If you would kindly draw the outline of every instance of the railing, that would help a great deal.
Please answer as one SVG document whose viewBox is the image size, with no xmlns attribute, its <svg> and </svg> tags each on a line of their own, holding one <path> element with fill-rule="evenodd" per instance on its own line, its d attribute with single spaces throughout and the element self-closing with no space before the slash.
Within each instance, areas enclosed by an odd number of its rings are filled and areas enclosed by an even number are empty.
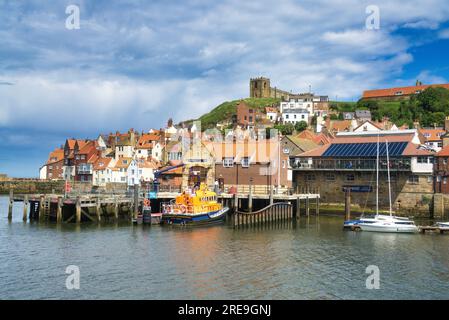
<svg viewBox="0 0 449 320">
<path fill-rule="evenodd" d="M 245 226 L 254 226 L 277 221 L 283 221 L 288 220 L 293 218 L 293 208 L 292 204 L 285 202 L 279 202 L 268 206 L 258 211 L 252 212 L 245 212 L 235 211 L 233 218 L 233 222 L 234 228 L 237 228 Z"/>
<path fill-rule="evenodd" d="M 295 170 L 365 170 L 372 171 L 376 170 L 376 159 L 313 159 L 312 163 L 295 160 L 291 160 L 290 163 L 291 168 Z M 411 171 L 411 163 L 410 159 L 390 159 L 389 164 L 390 171 Z M 387 170 L 388 166 L 386 159 L 380 159 L 379 164 L 379 170 Z"/>
</svg>

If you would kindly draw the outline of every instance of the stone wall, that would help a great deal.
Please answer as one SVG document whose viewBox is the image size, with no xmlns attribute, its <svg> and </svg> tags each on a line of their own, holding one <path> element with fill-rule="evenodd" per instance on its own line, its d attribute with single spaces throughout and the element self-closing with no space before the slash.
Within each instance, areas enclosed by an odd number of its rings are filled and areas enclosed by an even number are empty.
<svg viewBox="0 0 449 320">
<path fill-rule="evenodd" d="M 28 180 L 8 180 L 6 181 L 0 181 L 0 194 L 9 194 L 10 190 L 12 189 L 14 193 L 52 193 L 53 190 L 57 193 L 64 193 L 64 181 L 60 180 L 50 181 Z"/>
<path fill-rule="evenodd" d="M 320 172 L 294 171 L 294 187 L 306 187 L 319 188 L 321 197 L 321 204 L 344 204 L 344 197 L 343 186 L 356 185 L 368 185 L 372 186 L 372 192 L 366 193 L 353 193 L 351 196 L 351 203 L 359 205 L 362 208 L 375 208 L 376 204 L 376 176 L 375 172 Z M 428 217 L 432 215 L 433 195 L 433 181 L 432 176 L 422 175 L 418 177 L 417 181 L 408 181 L 410 173 L 392 173 L 392 180 L 391 184 L 392 194 L 392 202 L 393 208 L 398 214 Z M 385 173 L 381 173 L 379 179 L 380 183 L 379 192 L 379 205 L 381 209 L 389 210 L 389 199 L 387 178 Z M 354 174 L 354 180 L 347 180 L 350 174 Z"/>
</svg>

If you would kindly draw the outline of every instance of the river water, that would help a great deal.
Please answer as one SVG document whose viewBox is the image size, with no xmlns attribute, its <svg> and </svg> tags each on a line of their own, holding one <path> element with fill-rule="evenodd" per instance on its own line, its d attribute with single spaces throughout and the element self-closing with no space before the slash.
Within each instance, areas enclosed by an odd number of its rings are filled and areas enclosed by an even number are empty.
<svg viewBox="0 0 449 320">
<path fill-rule="evenodd" d="M 432 234 L 428 235 L 385 234 L 342 231 L 342 216 L 327 216 L 302 218 L 300 222 L 278 225 L 268 228 L 235 230 L 230 225 L 184 229 L 156 226 L 148 227 L 125 224 L 84 224 L 80 226 L 31 223 L 24 224 L 21 219 L 23 203 L 15 203 L 12 223 L 7 220 L 7 197 L 0 197 L 0 299 L 295 299 L 449 299 L 449 235 Z M 66 268 L 70 265 L 78 266 L 80 273 L 80 289 L 72 290 L 66 289 Z M 367 276 L 366 268 L 370 265 L 378 266 L 380 273 L 380 289 L 366 289 Z"/>
</svg>

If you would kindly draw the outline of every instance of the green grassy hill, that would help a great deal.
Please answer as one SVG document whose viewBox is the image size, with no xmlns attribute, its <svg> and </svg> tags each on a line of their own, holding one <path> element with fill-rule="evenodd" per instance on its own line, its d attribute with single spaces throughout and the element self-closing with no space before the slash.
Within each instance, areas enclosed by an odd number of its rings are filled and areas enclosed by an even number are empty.
<svg viewBox="0 0 449 320">
<path fill-rule="evenodd" d="M 256 108 L 263 110 L 264 107 L 272 105 L 280 102 L 280 99 L 270 98 L 245 98 L 247 99 L 242 99 L 224 102 L 213 109 L 209 112 L 201 116 L 198 120 L 200 120 L 202 128 L 206 129 L 214 127 L 219 122 L 226 120 L 231 120 L 232 115 L 236 114 L 236 107 L 238 103 L 242 100 L 250 106 Z"/>
</svg>

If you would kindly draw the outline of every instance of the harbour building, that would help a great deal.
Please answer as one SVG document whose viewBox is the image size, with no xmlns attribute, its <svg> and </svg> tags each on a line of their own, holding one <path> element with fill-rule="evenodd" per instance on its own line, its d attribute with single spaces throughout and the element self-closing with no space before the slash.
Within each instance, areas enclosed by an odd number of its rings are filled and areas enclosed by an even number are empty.
<svg viewBox="0 0 449 320">
<path fill-rule="evenodd" d="M 429 215 L 433 198 L 433 178 L 434 154 L 425 147 L 416 129 L 370 132 L 346 132 L 338 133 L 330 143 L 300 154 L 291 154 L 289 159 L 293 174 L 293 188 L 319 188 L 322 204 L 335 204 L 342 203 L 345 197 L 344 190 L 348 189 L 352 190 L 351 202 L 358 205 L 363 209 L 376 207 L 376 176 L 379 171 L 379 204 L 381 208 L 388 209 L 389 205 L 388 186 L 388 170 L 390 174 L 390 183 L 391 187 L 393 208 L 400 214 Z M 376 160 L 379 152 L 379 166 L 376 165 Z"/>
</svg>

